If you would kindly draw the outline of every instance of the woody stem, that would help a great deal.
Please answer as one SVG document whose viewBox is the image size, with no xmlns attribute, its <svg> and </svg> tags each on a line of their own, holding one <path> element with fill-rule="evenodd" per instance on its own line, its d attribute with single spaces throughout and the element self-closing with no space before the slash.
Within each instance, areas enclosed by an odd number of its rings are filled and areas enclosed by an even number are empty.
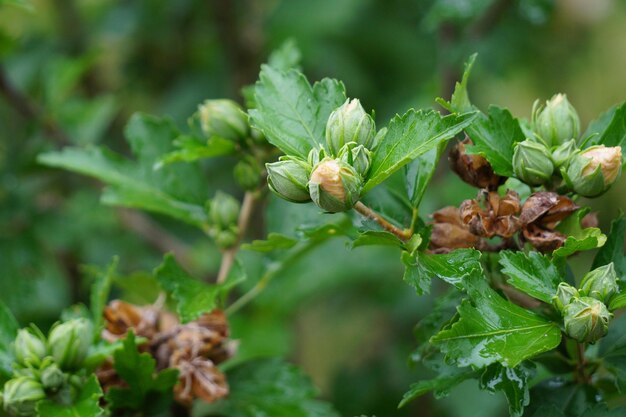
<svg viewBox="0 0 626 417">
<path fill-rule="evenodd" d="M 383 229 L 395 235 L 404 242 L 408 240 L 413 236 L 412 230 L 408 229 L 403 230 L 397 227 L 388 221 L 383 217 L 359 201 L 355 204 L 354 209 L 358 212 L 363 216 L 378 223 Z"/>
</svg>

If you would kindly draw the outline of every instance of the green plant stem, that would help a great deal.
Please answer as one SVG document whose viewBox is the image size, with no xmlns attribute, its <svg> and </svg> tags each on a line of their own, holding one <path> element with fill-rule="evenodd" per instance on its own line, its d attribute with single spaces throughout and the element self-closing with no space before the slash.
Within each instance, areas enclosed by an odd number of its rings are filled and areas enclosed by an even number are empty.
<svg viewBox="0 0 626 417">
<path fill-rule="evenodd" d="M 277 275 L 292 265 L 306 254 L 318 246 L 324 240 L 320 239 L 313 239 L 305 242 L 293 251 L 285 258 L 281 260 L 273 262 L 269 265 L 265 272 L 253 288 L 244 294 L 229 306 L 225 311 L 226 315 L 232 315 L 258 296 Z"/>
<path fill-rule="evenodd" d="M 256 205 L 257 197 L 257 192 L 247 191 L 244 196 L 239 215 L 237 224 L 238 228 L 238 238 L 233 246 L 223 251 L 221 264 L 216 281 L 218 283 L 223 283 L 226 279 L 234 263 L 236 255 L 239 249 L 241 241 L 245 234 Z"/>
<path fill-rule="evenodd" d="M 383 217 L 361 202 L 360 201 L 355 204 L 354 209 L 362 215 L 367 218 L 376 222 L 385 230 L 395 235 L 403 241 L 407 241 L 411 238 L 413 234 L 412 230 L 408 229 L 403 230 L 399 228 L 392 224 Z"/>
<path fill-rule="evenodd" d="M 589 383 L 589 377 L 585 373 L 586 362 L 585 353 L 585 343 L 577 343 L 577 355 L 576 372 L 576 376 L 577 380 L 583 383 Z"/>
</svg>

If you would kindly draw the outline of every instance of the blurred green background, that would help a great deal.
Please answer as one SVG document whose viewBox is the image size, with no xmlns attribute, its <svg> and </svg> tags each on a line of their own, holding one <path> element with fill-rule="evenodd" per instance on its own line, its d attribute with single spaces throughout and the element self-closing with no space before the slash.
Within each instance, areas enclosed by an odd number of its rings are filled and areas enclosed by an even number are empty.
<svg viewBox="0 0 626 417">
<path fill-rule="evenodd" d="M 83 278 L 84 265 L 105 265 L 115 254 L 121 257 L 118 295 L 136 302 L 150 302 L 156 290 L 148 274 L 166 250 L 173 250 L 197 276 L 212 276 L 219 266 L 219 253 L 203 235 L 168 219 L 100 205 L 98 182 L 37 165 L 36 154 L 66 145 L 99 143 L 128 154 L 122 133 L 127 119 L 136 110 L 170 117 L 181 127 L 204 98 L 229 97 L 241 101 L 240 88 L 255 81 L 260 65 L 274 48 L 291 39 L 302 51 L 302 68 L 311 80 L 327 76 L 344 80 L 350 96 L 360 98 L 367 109 L 375 109 L 378 125 L 410 107 L 433 107 L 435 97 L 448 97 L 469 54 L 480 53 L 469 88 L 475 103 L 484 109 L 492 102 L 509 108 L 519 117 L 529 117 L 532 102 L 563 91 L 578 110 L 584 125 L 614 104 L 626 99 L 626 1 L 610 0 L 150 0 L 121 1 L 91 0 L 0 0 L 0 296 L 24 324 L 33 321 L 45 327 L 54 321 L 65 306 L 86 299 L 88 284 Z M 498 416 L 506 414 L 504 400 L 479 391 L 472 382 L 460 386 L 444 401 L 425 397 L 400 411 L 395 407 L 410 383 L 429 376 L 420 366 L 411 365 L 409 357 L 416 345 L 412 329 L 444 288 L 435 287 L 431 296 L 418 298 L 403 280 L 397 252 L 382 248 L 347 249 L 345 240 L 334 239 L 278 277 L 257 300 L 232 319 L 233 336 L 241 341 L 238 360 L 261 355 L 283 355 L 302 366 L 343 415 L 411 416 Z M 264 213 L 258 214 L 251 237 L 262 238 L 267 231 L 291 231 L 302 223 L 325 221 L 315 209 L 270 199 Z M 428 192 L 422 215 L 473 196 L 475 191 L 447 172 L 444 164 Z M 625 178 L 593 204 L 607 231 L 609 219 L 626 206 Z M 234 161 L 226 159 L 208 161 L 204 167 L 213 187 L 240 194 L 229 173 Z M 251 287 L 258 278 L 263 258 L 244 252 Z"/>
</svg>

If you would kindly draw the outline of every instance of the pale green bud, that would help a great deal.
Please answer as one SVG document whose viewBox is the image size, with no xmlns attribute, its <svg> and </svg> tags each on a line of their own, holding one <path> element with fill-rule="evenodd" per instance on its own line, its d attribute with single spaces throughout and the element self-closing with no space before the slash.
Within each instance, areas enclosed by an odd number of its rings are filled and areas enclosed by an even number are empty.
<svg viewBox="0 0 626 417">
<path fill-rule="evenodd" d="M 221 229 L 229 228 L 229 226 L 237 224 L 240 208 L 240 204 L 235 198 L 228 194 L 218 191 L 210 202 L 209 205 L 209 217 L 213 225 L 214 225 Z"/>
<path fill-rule="evenodd" d="M 31 417 L 36 415 L 36 407 L 38 402 L 46 398 L 46 395 L 42 386 L 38 381 L 27 377 L 18 377 L 8 381 L 4 386 L 3 399 L 3 408 L 10 416 Z"/>
<path fill-rule="evenodd" d="M 564 319 L 565 333 L 569 336 L 581 343 L 593 343 L 606 335 L 608 331 L 609 322 L 613 315 L 609 312 L 604 303 L 594 298 L 588 297 L 581 297 L 572 299 L 570 304 L 566 305 L 563 312 Z"/>
<path fill-rule="evenodd" d="M 619 287 L 617 283 L 617 275 L 612 262 L 604 266 L 599 267 L 587 273 L 581 281 L 580 288 L 580 293 L 584 296 L 595 298 L 605 303 L 607 303 L 612 296 L 619 291 Z"/>
<path fill-rule="evenodd" d="M 86 357 L 93 338 L 93 331 L 91 323 L 86 319 L 80 318 L 67 321 L 52 328 L 48 338 L 48 342 L 51 355 L 62 370 L 75 370 L 81 367 Z"/>
<path fill-rule="evenodd" d="M 350 210 L 359 199 L 363 181 L 357 171 L 350 165 L 338 159 L 334 159 L 326 158 L 317 165 L 313 170 L 309 183 L 309 189 L 311 198 L 316 205 L 328 212 L 332 213 Z"/>
<path fill-rule="evenodd" d="M 307 182 L 308 184 L 311 166 L 304 162 L 299 160 L 289 158 L 285 158 L 277 162 L 265 164 L 268 175 L 268 185 L 271 190 L 284 199 L 296 203 L 301 203 L 310 201 L 310 197 Z"/>
<path fill-rule="evenodd" d="M 352 166 L 361 176 L 361 178 L 365 179 L 370 167 L 371 159 L 371 152 L 362 145 L 357 145 L 353 142 L 352 142 L 345 145 L 339 152 L 338 158 Z"/>
<path fill-rule="evenodd" d="M 595 197 L 600 195 L 607 191 L 620 175 L 622 166 L 622 154 L 621 147 L 607 147 L 603 145 L 593 146 L 571 157 L 569 164 L 566 170 L 562 170 L 563 176 L 568 186 L 578 194 L 585 197 Z"/>
<path fill-rule="evenodd" d="M 41 383 L 46 390 L 56 390 L 60 388 L 66 381 L 67 377 L 62 371 L 56 363 L 51 363 L 41 371 L 41 378 L 40 376 Z"/>
<path fill-rule="evenodd" d="M 549 150 L 542 144 L 528 139 L 517 144 L 514 151 L 512 163 L 515 176 L 526 184 L 534 186 L 543 184 L 551 178 L 554 171 L 554 167 Z"/>
<path fill-rule="evenodd" d="M 202 130 L 207 137 L 218 136 L 233 141 L 239 141 L 246 138 L 249 134 L 249 128 L 247 116 L 241 107 L 236 102 L 226 99 L 217 99 L 213 100 L 207 100 L 198 107 L 198 113 Z"/>
<path fill-rule="evenodd" d="M 41 361 L 47 354 L 47 350 L 46 343 L 42 336 L 34 334 L 30 329 L 20 329 L 15 340 L 14 348 L 16 361 L 24 366 L 33 365 L 39 365 Z"/>
<path fill-rule="evenodd" d="M 259 185 L 261 178 L 261 171 L 259 166 L 257 162 L 253 160 L 241 160 L 235 165 L 233 173 L 235 178 L 237 182 L 244 190 L 248 191 L 252 191 L 256 189 Z"/>
<path fill-rule="evenodd" d="M 545 103 L 545 107 L 541 107 L 537 100 L 533 107 L 532 124 L 532 128 L 537 135 L 549 146 L 558 146 L 569 140 L 578 138 L 580 131 L 580 122 L 579 117 L 575 109 L 569 102 L 565 94 L 557 94 Z"/>
<path fill-rule="evenodd" d="M 358 145 L 362 145 L 367 148 L 371 148 L 376 134 L 375 122 L 371 116 L 365 112 L 358 99 L 348 100 L 341 106 L 331 113 L 327 122 L 326 129 L 326 142 L 328 149 L 331 154 L 336 156 L 344 145 L 350 142 L 354 142 Z"/>
<path fill-rule="evenodd" d="M 574 299 L 579 297 L 579 293 L 577 289 L 565 282 L 562 282 L 558 285 L 556 295 L 552 299 L 553 304 L 562 314 L 565 307 Z"/>
<path fill-rule="evenodd" d="M 216 230 L 215 232 L 214 239 L 216 244 L 219 248 L 226 249 L 233 247 L 237 242 L 239 238 L 236 227 L 232 227 L 225 230 Z"/>
<path fill-rule="evenodd" d="M 574 139 L 571 140 L 566 142 L 556 148 L 552 152 L 552 159 L 556 168 L 560 168 L 562 166 L 566 166 L 570 158 L 579 150 Z"/>
</svg>

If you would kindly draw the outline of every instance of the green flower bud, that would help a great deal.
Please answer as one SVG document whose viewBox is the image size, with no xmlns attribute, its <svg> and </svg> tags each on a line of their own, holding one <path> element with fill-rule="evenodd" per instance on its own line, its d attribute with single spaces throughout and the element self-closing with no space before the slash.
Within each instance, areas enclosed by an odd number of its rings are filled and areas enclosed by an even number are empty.
<svg viewBox="0 0 626 417">
<path fill-rule="evenodd" d="M 537 135 L 549 146 L 558 146 L 569 140 L 578 138 L 580 131 L 580 121 L 577 112 L 567 99 L 566 95 L 562 94 L 557 94 L 545 103 L 545 107 L 541 107 L 538 100 L 533 106 L 532 123 L 532 128 Z"/>
<path fill-rule="evenodd" d="M 358 99 L 348 100 L 341 106 L 331 113 L 327 122 L 326 129 L 326 142 L 328 149 L 332 155 L 337 155 L 343 146 L 350 142 L 354 142 L 358 145 L 362 145 L 367 148 L 371 148 L 376 134 L 375 122 L 370 115 L 365 112 Z"/>
<path fill-rule="evenodd" d="M 8 381 L 4 386 L 3 399 L 3 405 L 4 409 L 9 415 L 16 416 L 32 416 L 36 415 L 36 406 L 39 401 L 45 399 L 46 395 L 42 386 L 38 381 L 27 377 L 18 377 Z"/>
<path fill-rule="evenodd" d="M 570 159 L 578 150 L 575 139 L 573 139 L 562 144 L 552 151 L 552 159 L 556 168 L 560 168 L 562 166 L 566 166 Z"/>
<path fill-rule="evenodd" d="M 581 297 L 572 299 L 570 304 L 566 305 L 563 312 L 564 318 L 565 333 L 569 336 L 581 343 L 593 343 L 606 335 L 608 331 L 608 326 L 612 315 L 601 301 L 590 297 Z"/>
<path fill-rule="evenodd" d="M 271 190 L 284 199 L 296 203 L 301 203 L 310 201 L 310 197 L 307 183 L 308 183 L 311 167 L 305 162 L 295 159 L 289 158 L 285 158 L 277 162 L 265 164 L 268 175 L 268 185 Z"/>
<path fill-rule="evenodd" d="M 249 134 L 249 127 L 246 113 L 243 110 L 236 102 L 226 99 L 217 99 L 213 100 L 207 100 L 198 107 L 198 113 L 202 130 L 207 137 L 218 136 L 233 141 L 239 141 L 246 138 Z"/>
<path fill-rule="evenodd" d="M 214 239 L 217 246 L 222 249 L 227 249 L 233 247 L 237 242 L 239 238 L 238 233 L 238 229 L 236 226 L 232 226 L 229 228 L 224 230 L 214 229 L 212 236 Z"/>
<path fill-rule="evenodd" d="M 334 159 L 326 158 L 317 165 L 312 172 L 309 184 L 310 196 L 314 203 L 326 211 L 332 213 L 350 210 L 359 199 L 362 186 L 362 179 L 358 172 L 350 165 L 338 159 Z"/>
<path fill-rule="evenodd" d="M 577 289 L 565 282 L 562 282 L 558 285 L 556 295 L 552 299 L 553 304 L 562 314 L 565 307 L 573 301 L 571 300 L 579 297 L 579 293 Z"/>
<path fill-rule="evenodd" d="M 210 202 L 209 205 L 209 218 L 212 223 L 220 229 L 224 229 L 237 223 L 240 209 L 240 204 L 235 198 L 228 194 L 218 191 Z"/>
<path fill-rule="evenodd" d="M 528 139 L 519 143 L 515 147 L 512 163 L 514 172 L 516 177 L 528 185 L 540 185 L 548 181 L 552 176 L 554 170 L 554 166 L 552 162 L 551 156 L 548 150 L 543 144 Z"/>
<path fill-rule="evenodd" d="M 87 319 L 80 318 L 67 321 L 52 328 L 49 335 L 48 340 L 51 355 L 60 368 L 64 370 L 75 370 L 81 367 L 86 357 L 92 342 L 93 336 L 93 330 L 91 324 Z"/>
<path fill-rule="evenodd" d="M 67 377 L 61 370 L 56 363 L 51 363 L 41 371 L 41 378 L 40 376 L 41 383 L 46 390 L 52 390 L 54 391 L 60 388 L 66 381 Z"/>
<path fill-rule="evenodd" d="M 29 329 L 20 329 L 15 340 L 14 348 L 16 361 L 24 366 L 33 365 L 39 365 L 41 361 L 47 354 L 47 350 L 46 343 L 42 335 L 37 335 Z"/>
<path fill-rule="evenodd" d="M 357 145 L 353 142 L 352 142 L 345 145 L 340 151 L 337 158 L 339 159 L 355 168 L 355 169 L 361 176 L 361 178 L 365 178 L 369 169 L 371 161 L 371 154 L 369 150 L 362 145 Z"/>
<path fill-rule="evenodd" d="M 234 170 L 234 176 L 237 182 L 244 190 L 249 191 L 255 190 L 258 186 L 261 179 L 261 171 L 257 162 L 253 160 L 241 160 L 235 165 Z"/>
<path fill-rule="evenodd" d="M 584 296 L 595 298 L 605 303 L 616 293 L 619 292 L 619 287 L 617 283 L 617 275 L 612 262 L 604 266 L 599 267 L 587 273 L 583 278 L 580 285 L 580 293 Z"/>
<path fill-rule="evenodd" d="M 621 147 L 607 147 L 603 145 L 593 146 L 571 157 L 567 169 L 562 171 L 563 176 L 568 186 L 574 190 L 577 194 L 587 197 L 595 197 L 605 193 L 621 174 L 622 160 L 622 156 Z"/>
</svg>

